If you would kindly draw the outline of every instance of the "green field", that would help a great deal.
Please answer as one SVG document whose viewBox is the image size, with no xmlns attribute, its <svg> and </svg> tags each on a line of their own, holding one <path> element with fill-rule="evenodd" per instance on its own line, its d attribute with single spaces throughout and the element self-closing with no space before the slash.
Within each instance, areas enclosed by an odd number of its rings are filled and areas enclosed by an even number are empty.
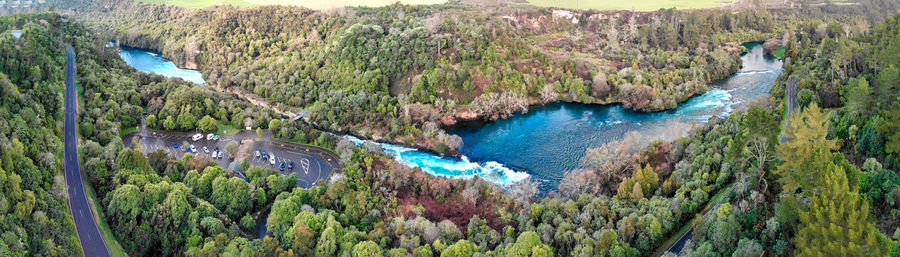
<svg viewBox="0 0 900 257">
<path fill-rule="evenodd" d="M 650 11 L 657 10 L 661 8 L 694 9 L 721 7 L 733 2 L 729 0 L 647 0 L 633 1 L 611 0 L 528 0 L 529 3 L 537 6 L 548 7 L 557 7 L 575 9 L 621 10 Z"/>
<path fill-rule="evenodd" d="M 783 59 L 786 52 L 786 48 L 783 46 L 781 46 L 773 52 L 773 56 L 779 59 Z"/>
<path fill-rule="evenodd" d="M 367 6 L 374 7 L 392 4 L 399 0 L 139 0 L 140 2 L 156 4 L 162 4 L 178 6 L 188 8 L 203 8 L 218 5 L 229 5 L 241 7 L 249 7 L 265 5 L 280 5 L 301 6 L 313 9 L 323 10 L 348 6 Z M 446 0 L 400 0 L 399 2 L 406 4 L 438 4 L 446 2 Z"/>
</svg>

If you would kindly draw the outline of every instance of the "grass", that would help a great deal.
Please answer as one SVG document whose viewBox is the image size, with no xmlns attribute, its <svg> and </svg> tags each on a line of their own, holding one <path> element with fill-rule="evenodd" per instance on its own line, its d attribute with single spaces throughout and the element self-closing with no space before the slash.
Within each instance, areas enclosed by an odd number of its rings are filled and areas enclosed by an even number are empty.
<svg viewBox="0 0 900 257">
<path fill-rule="evenodd" d="M 557 7 L 575 9 L 621 10 L 652 11 L 662 8 L 692 9 L 696 9 L 720 7 L 733 2 L 729 0 L 650 0 L 632 1 L 610 0 L 527 0 L 531 4 L 543 7 Z"/>
<path fill-rule="evenodd" d="M 786 52 L 786 48 L 783 46 L 780 47 L 774 51 L 773 52 L 773 56 L 779 59 L 783 59 Z"/>
<path fill-rule="evenodd" d="M 114 236 L 108 224 L 104 219 L 100 218 L 102 211 L 99 204 L 100 201 L 97 199 L 95 191 L 89 182 L 83 180 L 86 194 L 92 207 L 93 212 L 92 214 L 97 224 L 101 234 L 103 237 L 112 257 L 128 257 L 128 255 Z"/>
<path fill-rule="evenodd" d="M 272 139 L 273 139 L 273 143 L 276 142 L 291 143 L 289 144 L 301 145 L 319 148 L 326 150 L 335 154 L 336 155 L 340 156 L 337 152 L 331 149 L 324 147 L 316 145 L 305 143 L 303 143 L 297 140 L 292 140 L 281 138 L 277 138 L 273 136 Z"/>
<path fill-rule="evenodd" d="M 397 0 L 138 0 L 141 2 L 155 4 L 161 4 L 172 5 L 187 8 L 202 8 L 221 5 L 228 5 L 240 7 L 252 7 L 266 5 L 280 5 L 301 6 L 320 10 L 338 8 L 349 6 L 364 6 L 375 7 L 389 5 L 399 1 Z M 404 4 L 438 4 L 446 2 L 446 0 L 398 0 Z"/>
<path fill-rule="evenodd" d="M 222 122 L 218 122 L 218 129 L 215 133 L 218 135 L 233 135 L 237 134 L 240 130 L 231 126 L 226 125 L 221 123 Z"/>
<path fill-rule="evenodd" d="M 130 126 L 126 128 L 120 130 L 119 135 L 121 137 L 122 137 L 131 133 L 133 133 L 138 132 L 139 128 L 136 126 Z"/>
</svg>

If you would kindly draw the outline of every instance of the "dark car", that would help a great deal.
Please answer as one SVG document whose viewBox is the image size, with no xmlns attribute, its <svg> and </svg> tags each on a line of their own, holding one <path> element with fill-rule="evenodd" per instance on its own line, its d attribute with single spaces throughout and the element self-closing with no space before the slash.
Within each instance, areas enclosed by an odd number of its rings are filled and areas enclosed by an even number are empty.
<svg viewBox="0 0 900 257">
<path fill-rule="evenodd" d="M 286 167 L 286 165 L 283 161 L 280 165 L 279 169 L 282 171 L 284 171 Z"/>
<path fill-rule="evenodd" d="M 294 166 L 294 162 L 292 161 L 291 160 L 288 164 L 288 169 L 293 170 Z"/>
<path fill-rule="evenodd" d="M 177 142 L 173 142 L 173 148 L 178 149 L 179 147 L 178 148 L 178 143 Z"/>
</svg>

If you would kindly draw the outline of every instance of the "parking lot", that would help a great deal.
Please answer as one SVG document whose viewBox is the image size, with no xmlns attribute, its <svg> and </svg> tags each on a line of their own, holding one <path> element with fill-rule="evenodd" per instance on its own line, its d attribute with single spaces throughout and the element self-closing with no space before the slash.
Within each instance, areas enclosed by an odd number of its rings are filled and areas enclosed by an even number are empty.
<svg viewBox="0 0 900 257">
<path fill-rule="evenodd" d="M 181 148 L 189 148 L 192 144 L 197 151 L 194 158 L 203 158 L 216 161 L 220 166 L 227 170 L 236 170 L 240 161 L 247 157 L 251 166 L 259 166 L 279 170 L 280 174 L 287 176 L 294 172 L 298 177 L 298 186 L 306 188 L 312 187 L 319 179 L 327 179 L 332 172 L 339 172 L 344 166 L 337 155 L 330 151 L 319 147 L 287 143 L 274 140 L 267 134 L 261 137 L 252 131 L 242 131 L 234 135 L 220 135 L 219 140 L 206 140 L 206 133 L 202 139 L 195 141 L 190 137 L 197 133 L 159 132 L 143 129 L 139 132 L 130 134 L 122 138 L 126 145 L 130 145 L 133 138 L 142 138 L 144 152 L 148 153 L 162 149 L 177 159 L 183 158 L 184 153 Z M 226 151 L 226 145 L 237 142 L 239 149 L 233 161 L 227 152 L 220 158 L 211 156 L 217 146 L 220 151 Z M 274 157 L 274 166 L 271 160 L 256 156 L 255 151 L 265 152 Z M 294 168 L 287 168 L 292 161 Z M 173 147 L 173 143 L 177 143 L 178 148 Z M 244 177 L 239 172 L 238 177 Z M 285 167 L 281 170 L 282 162 Z M 204 151 L 204 146 L 209 152 Z M 249 144 L 249 148 L 244 145 Z"/>
</svg>

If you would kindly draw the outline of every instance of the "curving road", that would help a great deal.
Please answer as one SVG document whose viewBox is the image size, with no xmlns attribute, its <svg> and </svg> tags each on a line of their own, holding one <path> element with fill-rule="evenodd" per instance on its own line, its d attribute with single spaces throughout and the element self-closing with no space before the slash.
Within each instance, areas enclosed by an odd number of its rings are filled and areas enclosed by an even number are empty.
<svg viewBox="0 0 900 257">
<path fill-rule="evenodd" d="M 797 77 L 793 76 L 788 80 L 785 96 L 786 100 L 785 121 L 781 134 L 779 137 L 779 143 L 785 143 L 791 139 L 784 135 L 786 133 L 785 129 L 790 126 L 790 122 L 789 117 L 795 112 L 796 93 L 796 83 Z M 692 227 L 675 242 L 672 246 L 668 248 L 666 252 L 674 252 L 677 256 L 681 254 L 687 241 L 692 240 L 692 236 L 694 228 Z M 713 207 L 704 212 L 704 219 L 708 213 L 717 209 L 719 205 L 718 200 Z M 733 189 L 733 185 L 732 187 L 727 190 Z"/>
<path fill-rule="evenodd" d="M 75 56 L 71 45 L 66 45 L 67 54 L 66 75 L 65 112 L 64 168 L 69 197 L 68 202 L 82 250 L 84 256 L 111 256 L 94 219 L 93 212 L 86 196 L 80 170 L 77 147 L 76 117 L 77 113 L 77 96 L 75 84 Z"/>
<path fill-rule="evenodd" d="M 790 117 L 795 110 L 796 94 L 796 84 L 797 76 L 793 76 L 789 79 L 785 95 L 786 93 L 786 109 L 784 117 L 785 122 L 782 128 L 782 132 L 779 138 L 779 143 L 783 143 L 788 142 L 789 138 L 785 136 L 786 131 L 784 130 L 790 126 Z"/>
</svg>

